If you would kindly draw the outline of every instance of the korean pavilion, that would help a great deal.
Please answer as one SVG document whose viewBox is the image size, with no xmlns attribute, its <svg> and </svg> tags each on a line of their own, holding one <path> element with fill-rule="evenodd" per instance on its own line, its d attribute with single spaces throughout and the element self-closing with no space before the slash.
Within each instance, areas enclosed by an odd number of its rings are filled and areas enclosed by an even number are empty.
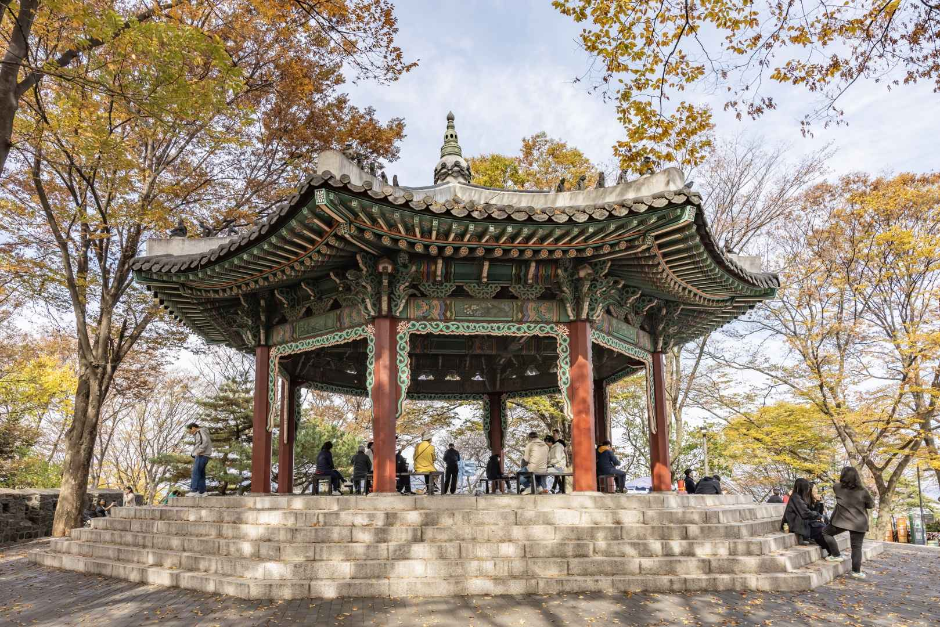
<svg viewBox="0 0 940 627">
<path fill-rule="evenodd" d="M 320 153 L 316 172 L 267 218 L 239 237 L 158 240 L 149 255 L 134 260 L 135 276 L 168 311 L 209 344 L 223 344 L 256 356 L 251 492 L 271 492 L 272 433 L 279 432 L 279 492 L 291 493 L 297 389 L 301 387 L 372 397 L 375 492 L 395 492 L 395 426 L 405 398 L 482 400 L 491 449 L 502 451 L 507 397 L 560 392 L 570 423 L 575 492 L 596 492 L 595 445 L 610 437 L 607 386 L 625 376 L 646 371 L 653 491 L 671 489 L 663 351 L 720 327 L 777 293 L 777 275 L 750 271 L 718 247 L 706 223 L 701 197 L 687 186 L 682 173 L 673 167 L 610 187 L 565 191 L 500 190 L 474 185 L 450 115 L 431 186 L 394 186 L 360 166 L 349 151 Z"/>
</svg>

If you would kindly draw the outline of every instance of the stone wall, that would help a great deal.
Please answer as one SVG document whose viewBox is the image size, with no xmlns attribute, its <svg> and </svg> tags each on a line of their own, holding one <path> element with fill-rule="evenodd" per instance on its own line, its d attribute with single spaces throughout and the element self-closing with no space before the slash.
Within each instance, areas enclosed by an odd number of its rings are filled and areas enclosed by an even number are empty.
<svg viewBox="0 0 940 627">
<path fill-rule="evenodd" d="M 51 535 L 53 520 L 59 493 L 59 489 L 26 489 L 20 490 L 0 489 L 0 543 L 28 540 Z M 108 504 L 124 502 L 122 490 L 89 490 L 85 500 L 84 509 L 89 509 L 93 499 L 104 498 Z M 143 497 L 138 494 L 137 499 L 139 505 L 143 503 Z"/>
</svg>

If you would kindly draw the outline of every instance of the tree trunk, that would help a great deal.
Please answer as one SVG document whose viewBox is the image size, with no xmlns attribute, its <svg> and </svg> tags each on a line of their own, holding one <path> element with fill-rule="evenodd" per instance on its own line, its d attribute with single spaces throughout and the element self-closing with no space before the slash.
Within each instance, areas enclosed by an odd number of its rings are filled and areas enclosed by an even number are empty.
<svg viewBox="0 0 940 627">
<path fill-rule="evenodd" d="M 80 374 L 75 398 L 73 422 L 66 435 L 66 446 L 60 492 L 54 517 L 52 535 L 56 537 L 68 536 L 73 528 L 80 527 L 85 498 L 87 494 L 90 465 L 96 442 L 98 425 L 103 397 L 103 383 L 100 371 L 92 367 L 86 367 Z"/>
<path fill-rule="evenodd" d="M 12 143 L 13 126 L 19 103 L 19 90 L 18 79 L 21 67 L 28 54 L 28 41 L 35 16 L 38 0 L 22 0 L 14 24 L 0 68 L 0 176 L 2 174 Z"/>
<path fill-rule="evenodd" d="M 891 526 L 891 510 L 894 494 L 893 490 L 878 494 L 878 513 L 877 522 L 874 528 L 874 535 L 871 539 L 880 541 L 883 540 L 888 530 Z"/>
</svg>

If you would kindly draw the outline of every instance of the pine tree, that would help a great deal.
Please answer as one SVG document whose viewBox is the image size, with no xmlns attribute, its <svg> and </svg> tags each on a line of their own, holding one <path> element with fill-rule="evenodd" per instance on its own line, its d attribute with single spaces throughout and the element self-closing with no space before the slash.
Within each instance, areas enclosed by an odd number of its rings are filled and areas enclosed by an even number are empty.
<svg viewBox="0 0 940 627">
<path fill-rule="evenodd" d="M 223 382 L 216 393 L 196 401 L 199 411 L 195 420 L 200 426 L 208 428 L 213 445 L 213 454 L 206 468 L 207 490 L 224 494 L 230 491 L 242 491 L 250 486 L 253 405 L 253 388 L 250 380 L 229 379 Z M 191 474 L 192 458 L 187 454 L 169 455 L 173 469 L 170 479 L 173 483 L 183 484 L 187 489 Z M 192 438 L 187 433 L 186 448 L 188 448 Z"/>
<path fill-rule="evenodd" d="M 198 400 L 199 412 L 197 422 L 210 431 L 213 447 L 213 456 L 207 467 L 207 483 L 221 494 L 234 490 L 246 489 L 250 484 L 253 407 L 253 391 L 249 381 L 229 379 L 223 382 L 218 391 L 210 397 Z"/>
</svg>

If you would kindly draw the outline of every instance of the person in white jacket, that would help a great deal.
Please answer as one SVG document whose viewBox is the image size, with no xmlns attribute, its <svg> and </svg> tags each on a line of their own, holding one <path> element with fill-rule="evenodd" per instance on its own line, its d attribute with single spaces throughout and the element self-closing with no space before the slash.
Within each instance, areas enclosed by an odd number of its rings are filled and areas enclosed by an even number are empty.
<svg viewBox="0 0 940 627">
<path fill-rule="evenodd" d="M 566 445 L 563 439 L 546 436 L 545 441 L 550 447 L 548 465 L 550 471 L 561 473 L 565 472 L 568 464 L 567 460 Z M 551 491 L 557 493 L 565 480 L 565 477 L 555 477 Z"/>
<path fill-rule="evenodd" d="M 537 433 L 533 431 L 529 433 L 528 440 L 523 456 L 521 472 L 546 472 L 548 468 L 549 450 L 548 446 L 544 441 L 540 440 Z M 541 493 L 547 493 L 548 491 L 545 486 L 545 476 L 535 478 Z M 530 485 L 530 480 L 526 477 L 520 478 L 520 485 L 524 489 Z"/>
<path fill-rule="evenodd" d="M 188 424 L 188 432 L 195 437 L 191 455 L 194 461 L 192 471 L 190 492 L 187 496 L 194 496 L 205 495 L 206 491 L 206 483 L 205 470 L 213 449 L 210 434 L 206 427 L 200 427 L 196 422 Z"/>
<path fill-rule="evenodd" d="M 125 490 L 123 494 L 123 507 L 131 507 L 136 506 L 136 494 L 131 486 L 126 486 Z"/>
</svg>

